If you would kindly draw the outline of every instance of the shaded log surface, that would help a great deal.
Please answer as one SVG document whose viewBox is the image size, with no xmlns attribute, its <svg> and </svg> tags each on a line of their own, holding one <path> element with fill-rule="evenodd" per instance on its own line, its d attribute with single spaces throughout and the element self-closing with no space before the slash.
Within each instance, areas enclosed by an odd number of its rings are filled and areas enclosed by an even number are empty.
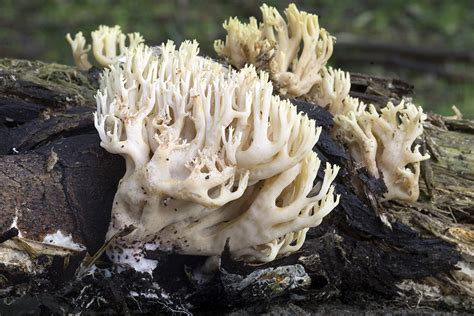
<svg viewBox="0 0 474 316">
<path fill-rule="evenodd" d="M 390 304 L 397 308 L 403 301 L 397 294 L 397 284 L 405 279 L 419 279 L 449 274 L 461 257 L 451 240 L 435 233 L 423 216 L 438 220 L 433 214 L 451 212 L 458 223 L 472 224 L 473 204 L 474 159 L 472 121 L 447 120 L 433 115 L 427 134 L 427 147 L 439 154 L 424 167 L 425 182 L 422 186 L 422 198 L 415 204 L 391 203 L 382 205 L 375 200 L 385 189 L 383 183 L 372 178 L 351 162 L 343 147 L 331 139 L 328 132 L 332 125 L 332 117 L 327 111 L 302 101 L 294 100 L 299 109 L 309 114 L 324 130 L 315 149 L 323 163 L 329 161 L 343 166 L 335 186 L 342 202 L 317 228 L 310 230 L 304 247 L 296 253 L 268 264 L 256 266 L 233 261 L 224 251 L 219 272 L 202 285 L 194 272 L 205 258 L 155 252 L 149 254 L 149 258 L 159 258 L 160 262 L 152 277 L 127 271 L 109 278 L 97 271 L 74 281 L 69 271 L 69 282 L 58 282 L 50 276 L 53 268 L 62 269 L 55 265 L 44 275 L 34 277 L 11 273 L 0 262 L 0 274 L 7 277 L 2 279 L 0 296 L 19 297 L 13 305 L 0 307 L 0 311 L 39 310 L 50 312 L 91 310 L 104 312 L 163 311 L 185 312 L 191 305 L 200 312 L 215 310 L 217 299 L 222 302 L 219 312 L 225 307 L 245 306 L 241 312 L 264 312 L 269 303 L 293 301 L 295 308 L 326 314 L 316 304 L 336 301 L 339 306 L 356 312 L 363 306 L 374 309 Z M 92 254 L 103 244 L 117 183 L 124 171 L 123 160 L 100 149 L 91 114 L 95 107 L 93 95 L 97 85 L 97 68 L 82 74 L 71 67 L 34 62 L 3 59 L 0 63 L 0 231 L 7 231 L 16 217 L 18 229 L 28 231 L 28 238 L 39 240 L 60 228 L 66 230 Z M 378 105 L 409 95 L 413 87 L 401 81 L 354 74 L 352 95 Z M 300 264 L 312 280 L 310 289 L 275 281 L 275 271 L 264 274 L 265 283 L 256 279 L 242 290 L 228 285 L 241 283 L 248 274 L 280 266 L 293 267 Z M 148 296 L 129 297 L 131 292 L 139 293 L 146 288 Z M 388 216 L 391 228 L 379 220 L 382 213 Z M 53 153 L 59 157 L 56 163 L 50 162 Z M 415 303 L 419 297 L 411 297 Z M 163 291 L 173 295 L 164 296 Z"/>
</svg>

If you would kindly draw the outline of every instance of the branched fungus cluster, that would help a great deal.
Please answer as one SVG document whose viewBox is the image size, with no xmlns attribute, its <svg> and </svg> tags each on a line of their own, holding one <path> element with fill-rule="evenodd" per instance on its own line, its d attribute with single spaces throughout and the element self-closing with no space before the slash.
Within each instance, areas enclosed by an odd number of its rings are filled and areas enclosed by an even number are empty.
<svg viewBox="0 0 474 316">
<path fill-rule="evenodd" d="M 226 39 L 215 41 L 215 51 L 237 70 L 198 55 L 197 42 L 184 42 L 177 50 L 171 41 L 154 49 L 146 46 L 138 33 L 128 34 L 128 44 L 119 27 L 102 26 L 92 34 L 92 51 L 97 62 L 106 68 L 100 80 L 95 121 L 104 149 L 125 157 L 127 170 L 119 185 L 114 202 L 108 238 L 128 227 L 136 227 L 131 234 L 115 239 L 109 251 L 110 258 L 117 263 L 130 265 L 141 271 L 152 269 L 156 263 L 145 258 L 146 250 L 169 250 L 184 254 L 213 256 L 221 254 L 227 239 L 234 257 L 250 261 L 266 262 L 297 250 L 302 246 L 308 229 L 317 225 L 339 203 L 332 184 L 339 168 L 326 164 L 324 180 L 316 181 L 320 161 L 312 149 L 321 133 L 314 121 L 299 113 L 292 103 L 273 94 L 274 88 L 281 95 L 306 99 L 329 110 L 335 118 L 334 135 L 340 135 L 354 160 L 364 166 L 375 177 L 383 177 L 389 192 L 383 198 L 416 201 L 419 195 L 418 182 L 421 161 L 430 157 L 420 153 L 416 140 L 423 132 L 422 122 L 426 118 L 421 109 L 406 100 L 395 106 L 390 102 L 379 111 L 348 95 L 351 86 L 349 73 L 326 65 L 332 54 L 335 39 L 318 23 L 318 16 L 300 11 L 292 3 L 285 11 L 286 21 L 275 8 L 265 5 L 261 7 L 263 19 L 260 24 L 253 16 L 247 24 L 234 17 L 225 22 Z M 81 71 L 89 69 L 88 53 L 91 48 L 79 32 L 74 39 L 68 34 L 75 62 Z"/>
<path fill-rule="evenodd" d="M 220 40 L 215 42 L 215 51 L 238 69 L 247 64 L 252 64 L 269 72 L 270 77 L 281 93 L 296 97 L 302 97 L 328 109 L 335 117 L 336 126 L 334 133 L 341 135 L 354 159 L 367 168 L 374 177 L 383 176 L 388 192 L 383 198 L 410 201 L 416 201 L 419 195 L 418 182 L 420 171 L 420 162 L 429 158 L 428 154 L 422 155 L 419 151 L 419 146 L 413 144 L 423 132 L 422 122 L 427 118 L 420 107 L 416 107 L 408 101 L 402 101 L 397 107 L 390 103 L 378 113 L 373 106 L 367 106 L 357 99 L 349 96 L 350 86 L 350 77 L 349 73 L 326 66 L 333 51 L 334 38 L 323 28 L 319 27 L 318 16 L 298 10 L 293 3 L 285 10 L 286 22 L 276 9 L 263 4 L 261 8 L 263 18 L 260 24 L 252 17 L 249 23 L 242 23 L 236 18 L 231 18 L 223 24 L 227 34 L 225 42 Z"/>
<path fill-rule="evenodd" d="M 196 42 L 185 42 L 176 50 L 173 43 L 169 42 L 155 49 L 142 45 L 126 50 L 122 61 L 113 64 L 103 73 L 97 99 L 95 123 L 105 150 L 125 156 L 127 171 L 119 185 L 113 206 L 109 237 L 128 226 L 132 225 L 137 228 L 129 235 L 116 239 L 108 254 L 115 262 L 129 264 L 140 270 L 148 270 L 153 263 L 144 258 L 144 252 L 151 249 L 170 250 L 185 254 L 212 256 L 223 252 L 225 241 L 229 239 L 231 253 L 236 257 L 252 261 L 269 261 L 280 255 L 292 252 L 300 248 L 309 227 L 317 226 L 321 221 L 339 202 L 331 185 L 339 168 L 326 164 L 324 179 L 318 183 L 319 191 L 310 195 L 321 163 L 313 149 L 321 130 L 305 115 L 299 114 L 293 104 L 272 94 L 273 86 L 265 72 L 258 73 L 252 65 L 238 71 L 227 68 L 209 59 L 198 56 L 198 47 Z"/>
<path fill-rule="evenodd" d="M 144 42 L 143 37 L 138 33 L 123 34 L 119 26 L 109 27 L 102 24 L 99 28 L 91 33 L 92 45 L 86 44 L 86 40 L 82 32 L 78 32 L 73 39 L 69 33 L 65 36 L 71 47 L 75 64 L 79 69 L 84 71 L 89 69 L 93 66 L 89 61 L 89 52 L 92 48 L 93 55 L 95 59 L 100 66 L 108 66 L 117 61 L 120 56 L 123 56 L 127 47 L 133 48 Z M 128 47 L 126 43 L 128 37 Z"/>
</svg>

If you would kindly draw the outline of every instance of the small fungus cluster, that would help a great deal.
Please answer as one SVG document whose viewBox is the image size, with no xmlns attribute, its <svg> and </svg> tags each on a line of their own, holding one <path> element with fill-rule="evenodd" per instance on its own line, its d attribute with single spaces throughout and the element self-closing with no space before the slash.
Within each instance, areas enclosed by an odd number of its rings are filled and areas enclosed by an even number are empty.
<svg viewBox="0 0 474 316">
<path fill-rule="evenodd" d="M 119 26 L 109 27 L 102 24 L 99 28 L 91 33 L 92 43 L 92 49 L 93 55 L 98 64 L 104 67 L 112 64 L 117 61 L 119 57 L 123 56 L 126 48 L 133 48 L 144 42 L 143 37 L 138 33 L 123 34 Z M 78 32 L 73 38 L 69 33 L 65 36 L 71 47 L 74 61 L 78 69 L 85 71 L 91 68 L 92 65 L 89 61 L 89 52 L 91 49 L 91 44 L 86 44 L 86 40 L 82 32 Z M 128 37 L 128 47 L 126 43 Z"/>
<path fill-rule="evenodd" d="M 327 108 L 335 117 L 335 134 L 341 135 L 354 159 L 367 168 L 374 177 L 383 177 L 388 190 L 383 199 L 394 200 L 416 201 L 419 195 L 418 182 L 420 171 L 420 162 L 429 159 L 429 155 L 420 153 L 416 140 L 423 132 L 422 123 L 426 118 L 421 109 L 408 101 L 403 101 L 396 107 L 390 102 L 378 113 L 372 105 L 368 106 L 357 99 L 349 96 L 350 86 L 350 74 L 339 69 L 334 69 L 326 65 L 333 52 L 334 39 L 325 29 L 320 27 L 317 16 L 298 10 L 293 3 L 285 10 L 286 22 L 276 9 L 263 4 L 261 8 L 263 18 L 260 24 L 252 17 L 248 23 L 242 23 L 236 18 L 231 18 L 223 24 L 227 34 L 225 42 L 220 40 L 215 42 L 216 53 L 238 68 L 251 64 L 267 71 L 281 94 L 304 98 Z"/>
</svg>

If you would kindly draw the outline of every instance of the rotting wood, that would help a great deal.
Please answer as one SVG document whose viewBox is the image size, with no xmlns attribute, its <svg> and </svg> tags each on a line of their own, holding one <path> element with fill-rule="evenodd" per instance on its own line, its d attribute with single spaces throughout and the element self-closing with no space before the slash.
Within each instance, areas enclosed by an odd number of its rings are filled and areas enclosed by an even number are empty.
<svg viewBox="0 0 474 316">
<path fill-rule="evenodd" d="M 150 252 L 150 257 L 160 258 L 161 264 L 154 274 L 155 280 L 140 281 L 131 273 L 114 276 L 113 280 L 103 280 L 105 285 L 78 280 L 58 289 L 55 295 L 74 299 L 78 306 L 86 306 L 87 295 L 107 295 L 107 287 L 116 286 L 118 292 L 104 299 L 121 307 L 129 293 L 123 291 L 136 291 L 138 286 L 149 287 L 155 281 L 167 292 L 178 293 L 169 301 L 158 303 L 173 309 L 173 299 L 182 300 L 185 295 L 191 304 L 204 308 L 219 298 L 228 305 L 251 304 L 269 299 L 283 301 L 291 300 L 290 292 L 306 301 L 323 302 L 335 298 L 356 304 L 373 304 L 380 299 L 397 300 L 400 282 L 408 278 L 455 288 L 453 266 L 469 251 L 459 239 L 471 236 L 472 212 L 472 150 L 474 136 L 471 131 L 472 121 L 446 120 L 434 115 L 427 130 L 427 146 L 437 158 L 424 165 L 426 184 L 422 184 L 423 196 L 417 204 L 388 203 L 382 206 L 373 198 L 383 192 L 383 185 L 352 164 L 342 147 L 330 138 L 329 131 L 332 125 L 331 114 L 302 101 L 295 101 L 299 107 L 325 128 L 316 147 L 321 159 L 344 166 L 337 182 L 337 190 L 342 196 L 341 205 L 318 227 L 310 231 L 305 245 L 301 251 L 266 265 L 255 266 L 235 262 L 224 254 L 219 275 L 203 285 L 196 280 L 195 269 L 203 262 L 202 258 Z M 7 231 L 16 217 L 19 229 L 28 228 L 28 237 L 40 240 L 47 234 L 61 228 L 88 247 L 91 255 L 102 245 L 110 216 L 110 208 L 116 185 L 124 170 L 122 159 L 101 150 L 92 122 L 93 96 L 96 85 L 97 69 L 83 74 L 68 66 L 0 59 L 0 193 L 3 203 L 0 209 L 0 232 Z M 354 74 L 352 95 L 381 106 L 389 100 L 397 101 L 412 92 L 412 87 L 401 81 Z M 312 280 L 311 288 L 281 288 L 285 285 L 269 270 L 264 283 L 254 282 L 242 291 L 229 291 L 222 282 L 242 282 L 249 273 L 275 267 L 301 265 Z M 20 279 L 35 296 L 43 297 L 40 289 L 27 275 L 7 273 L 4 266 L 1 270 L 7 276 L 3 283 L 5 287 L 16 285 Z M 92 286 L 78 297 L 67 291 L 76 286 Z M 48 173 L 47 166 L 52 149 L 58 156 L 58 161 Z M 154 303 L 147 299 L 142 306 L 150 308 Z M 426 221 L 427 216 L 445 226 Z M 48 273 L 57 268 L 52 260 Z M 18 295 L 13 287 L 7 295 Z M 449 238 L 445 237 L 443 229 L 448 229 Z M 416 301 L 418 296 L 407 296 Z M 276 285 L 280 290 L 272 293 Z M 381 219 L 383 215 L 386 219 L 385 225 Z"/>
</svg>

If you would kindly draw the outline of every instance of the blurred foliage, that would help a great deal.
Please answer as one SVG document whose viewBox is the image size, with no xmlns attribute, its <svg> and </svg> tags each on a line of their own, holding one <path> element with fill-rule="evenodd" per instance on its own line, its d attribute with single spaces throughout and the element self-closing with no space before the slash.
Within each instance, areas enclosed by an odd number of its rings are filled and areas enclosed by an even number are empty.
<svg viewBox="0 0 474 316">
<path fill-rule="evenodd" d="M 251 15 L 260 17 L 259 6 L 264 2 L 255 0 L 205 1 L 176 0 L 170 1 L 83 0 L 79 1 L 65 0 L 0 0 L 0 57 L 11 57 L 52 61 L 71 64 L 72 60 L 69 46 L 64 39 L 65 34 L 80 31 L 88 34 L 100 24 L 121 25 L 124 32 L 139 31 L 149 44 L 158 44 L 170 38 L 179 43 L 185 39 L 198 39 L 203 53 L 214 56 L 212 45 L 214 40 L 226 36 L 221 24 L 228 16 L 237 16 L 246 20 Z M 404 46 L 411 46 L 470 51 L 474 50 L 474 1 L 470 0 L 427 0 L 423 1 L 389 0 L 384 1 L 372 0 L 333 0 L 305 1 L 294 1 L 300 9 L 316 13 L 320 16 L 320 23 L 340 40 L 367 40 Z M 386 65 L 369 60 L 349 61 L 340 57 L 353 52 L 339 52 L 336 44 L 333 65 L 347 70 L 379 75 L 397 77 L 415 84 L 415 100 L 427 109 L 446 114 L 452 114 L 451 105 L 456 104 L 466 116 L 474 117 L 474 82 L 469 80 L 456 80 L 428 72 L 415 71 L 401 67 Z M 455 59 L 451 61 L 457 65 L 438 65 L 472 73 L 474 60 L 459 65 Z M 276 6 L 282 11 L 291 1 L 264 1 L 270 5 Z"/>
</svg>

